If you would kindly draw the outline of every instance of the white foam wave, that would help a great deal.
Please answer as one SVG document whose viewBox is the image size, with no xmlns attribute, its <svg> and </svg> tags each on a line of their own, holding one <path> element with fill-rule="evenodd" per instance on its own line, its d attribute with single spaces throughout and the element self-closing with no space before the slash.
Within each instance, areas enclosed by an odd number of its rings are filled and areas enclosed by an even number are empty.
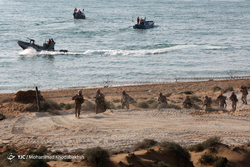
<svg viewBox="0 0 250 167">
<path fill-rule="evenodd" d="M 172 46 L 163 48 L 151 49 L 132 50 L 111 50 L 88 50 L 83 53 L 83 54 L 87 55 L 106 56 L 117 56 L 136 55 L 149 55 L 160 54 L 164 54 L 168 52 L 180 50 L 195 49 L 204 49 L 212 50 L 216 49 L 220 49 L 224 48 L 220 46 L 206 45 L 174 45 Z"/>
<path fill-rule="evenodd" d="M 18 53 L 20 54 L 18 55 L 30 57 L 36 56 L 38 52 L 33 48 L 30 47 L 26 49 Z"/>
</svg>

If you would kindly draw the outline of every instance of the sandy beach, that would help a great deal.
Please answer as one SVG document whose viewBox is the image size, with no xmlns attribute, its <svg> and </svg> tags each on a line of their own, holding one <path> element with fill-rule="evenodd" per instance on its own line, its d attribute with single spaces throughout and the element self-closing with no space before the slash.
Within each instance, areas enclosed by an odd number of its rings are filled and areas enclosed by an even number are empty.
<svg viewBox="0 0 250 167">
<path fill-rule="evenodd" d="M 43 145 L 52 151 L 59 150 L 63 152 L 67 152 L 82 151 L 88 148 L 100 146 L 107 149 L 115 151 L 129 151 L 135 143 L 144 139 L 153 139 L 157 141 L 172 141 L 186 147 L 199 143 L 211 137 L 217 136 L 221 138 L 222 142 L 227 145 L 232 146 L 244 145 L 250 142 L 250 105 L 243 105 L 240 99 L 241 95 L 239 90 L 241 85 L 250 86 L 250 80 L 244 79 L 240 80 L 216 81 L 211 81 L 180 83 L 172 83 L 149 85 L 143 85 L 120 87 L 111 87 L 101 88 L 101 92 L 105 94 L 106 100 L 113 101 L 120 98 L 122 90 L 126 90 L 129 95 L 138 102 L 152 99 L 156 100 L 159 93 L 168 94 L 172 94 L 167 98 L 169 104 L 173 104 L 182 107 L 181 105 L 186 95 L 182 92 L 188 91 L 192 91 L 192 95 L 198 96 L 203 101 L 206 94 L 214 100 L 222 91 L 214 91 L 213 87 L 219 87 L 223 90 L 229 87 L 233 88 L 239 100 L 236 111 L 232 112 L 229 98 L 231 91 L 224 93 L 227 97 L 227 111 L 216 110 L 208 113 L 201 109 L 183 109 L 166 108 L 158 109 L 152 108 L 142 109 L 130 104 L 130 109 L 108 109 L 105 113 L 96 114 L 92 111 L 88 110 L 83 106 L 80 119 L 76 119 L 74 115 L 74 109 L 64 110 L 58 111 L 59 115 L 52 115 L 48 112 L 22 112 L 23 105 L 15 103 L 17 102 L 7 101 L 15 94 L 1 94 L 2 106 L 1 104 L 0 113 L 6 116 L 5 120 L 0 121 L 0 137 L 0 145 Z M 63 90 L 43 91 L 41 93 L 46 100 L 52 100 L 58 103 L 72 103 L 71 97 L 76 94 L 78 89 Z M 97 89 L 83 89 L 83 93 L 86 100 L 94 102 L 93 98 Z M 212 108 L 218 108 L 217 104 L 213 103 Z M 198 106 L 202 106 L 202 102 L 196 102 Z M 115 106 L 121 105 L 114 102 Z"/>
</svg>

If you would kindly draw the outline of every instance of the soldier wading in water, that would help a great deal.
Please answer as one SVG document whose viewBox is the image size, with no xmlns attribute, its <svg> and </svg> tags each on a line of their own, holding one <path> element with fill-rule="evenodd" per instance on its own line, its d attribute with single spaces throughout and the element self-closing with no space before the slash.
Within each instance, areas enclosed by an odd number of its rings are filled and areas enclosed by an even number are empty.
<svg viewBox="0 0 250 167">
<path fill-rule="evenodd" d="M 78 94 L 77 94 L 71 98 L 73 99 L 71 100 L 75 100 L 75 117 L 80 118 L 80 112 L 82 103 L 84 103 L 84 99 L 82 94 L 82 90 L 80 90 L 79 89 Z"/>
</svg>

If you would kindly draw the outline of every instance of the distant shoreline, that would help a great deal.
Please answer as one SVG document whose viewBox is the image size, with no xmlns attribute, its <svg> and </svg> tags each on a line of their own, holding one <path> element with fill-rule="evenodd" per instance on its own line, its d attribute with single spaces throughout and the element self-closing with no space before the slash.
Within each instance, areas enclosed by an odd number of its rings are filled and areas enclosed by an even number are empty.
<svg viewBox="0 0 250 167">
<path fill-rule="evenodd" d="M 227 77 L 190 77 L 192 78 L 184 77 L 176 77 L 175 81 L 172 80 L 168 82 L 146 82 L 148 81 L 142 82 L 144 81 L 139 82 L 135 82 L 120 84 L 116 84 L 116 82 L 114 82 L 110 81 L 109 83 L 101 85 L 83 86 L 64 87 L 54 88 L 49 89 L 45 88 L 46 89 L 40 88 L 38 85 L 38 89 L 41 91 L 52 91 L 63 90 L 86 89 L 99 89 L 107 87 L 128 87 L 132 86 L 149 85 L 167 84 L 176 83 L 188 83 L 197 82 L 216 81 L 222 81 L 241 80 L 246 80 L 250 79 L 250 76 L 229 76 Z M 20 90 L 24 91 L 27 90 L 35 90 L 35 85 L 34 88 L 21 89 L 14 91 L 16 90 L 10 91 L 1 91 L 0 89 L 0 94 L 12 94 Z"/>
</svg>

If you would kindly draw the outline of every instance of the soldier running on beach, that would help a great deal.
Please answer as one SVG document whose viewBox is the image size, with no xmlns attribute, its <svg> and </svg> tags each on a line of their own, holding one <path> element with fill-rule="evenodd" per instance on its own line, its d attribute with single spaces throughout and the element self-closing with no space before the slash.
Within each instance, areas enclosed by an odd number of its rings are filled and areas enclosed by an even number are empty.
<svg viewBox="0 0 250 167">
<path fill-rule="evenodd" d="M 236 110 L 236 106 L 238 101 L 237 97 L 233 91 L 230 97 L 231 102 L 232 100 L 232 110 L 235 111 Z"/>
<path fill-rule="evenodd" d="M 123 110 L 125 105 L 128 110 L 129 108 L 129 100 L 130 98 L 128 94 L 124 91 L 122 92 L 121 101 L 121 107 Z"/>
<path fill-rule="evenodd" d="M 82 90 L 80 90 L 79 89 L 78 94 L 77 94 L 71 98 L 73 99 L 71 100 L 75 100 L 75 117 L 80 118 L 80 112 L 82 103 L 84 103 L 84 99 L 82 94 Z"/>
<path fill-rule="evenodd" d="M 95 98 L 94 96 L 95 100 L 95 104 L 96 102 L 95 109 L 96 114 L 103 112 L 105 112 L 107 107 L 106 106 L 105 101 L 105 97 L 100 91 L 100 89 L 98 89 Z"/>
<path fill-rule="evenodd" d="M 222 95 L 221 93 L 217 98 L 217 102 L 219 103 L 219 107 L 222 109 L 226 108 L 227 104 L 226 103 L 226 99 L 227 97 Z"/>
<path fill-rule="evenodd" d="M 243 104 L 247 104 L 247 98 L 248 92 L 247 87 L 241 86 L 241 90 L 240 91 L 242 92 L 242 96 L 241 99 L 243 103 Z"/>
<path fill-rule="evenodd" d="M 186 96 L 186 98 L 184 102 L 183 103 L 184 108 L 187 108 L 188 109 L 192 107 L 193 105 L 193 103 L 189 97 L 190 96 Z"/>
<path fill-rule="evenodd" d="M 205 106 L 206 106 L 206 109 L 211 107 L 212 101 L 213 100 L 206 95 L 205 98 L 205 100 L 204 100 L 202 108 Z"/>
<path fill-rule="evenodd" d="M 165 108 L 167 104 L 167 101 L 165 100 L 167 100 L 165 96 L 162 95 L 162 93 L 159 93 L 159 96 L 157 102 L 158 100 L 158 104 L 157 108 Z"/>
</svg>

